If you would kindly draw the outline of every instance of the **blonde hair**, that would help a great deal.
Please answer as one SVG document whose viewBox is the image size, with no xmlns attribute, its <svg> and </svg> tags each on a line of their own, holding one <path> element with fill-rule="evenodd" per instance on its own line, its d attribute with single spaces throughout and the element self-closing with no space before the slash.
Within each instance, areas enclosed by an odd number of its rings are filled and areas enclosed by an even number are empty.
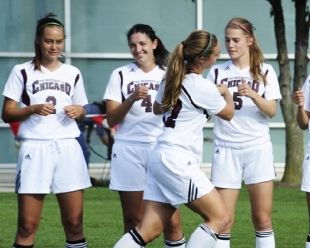
<svg viewBox="0 0 310 248">
<path fill-rule="evenodd" d="M 263 53 L 259 47 L 258 43 L 254 34 L 254 28 L 252 24 L 247 20 L 245 18 L 237 17 L 230 20 L 225 29 L 225 30 L 229 29 L 227 28 L 240 29 L 247 38 L 251 37 L 253 38 L 253 42 L 251 46 L 249 47 L 250 61 L 250 71 L 252 78 L 258 82 L 262 80 L 266 86 L 267 82 L 266 75 L 262 72 L 261 68 L 264 61 Z"/>
<path fill-rule="evenodd" d="M 196 61 L 196 59 L 202 56 L 207 59 L 208 59 L 213 52 L 213 48 L 217 45 L 218 41 L 216 36 L 204 30 L 197 30 L 192 32 L 185 40 L 178 44 L 172 53 L 170 58 L 168 62 L 167 71 L 165 79 L 165 87 L 161 106 L 163 111 L 166 112 L 172 109 L 175 105 L 181 93 L 183 80 L 187 71 Z"/>
</svg>

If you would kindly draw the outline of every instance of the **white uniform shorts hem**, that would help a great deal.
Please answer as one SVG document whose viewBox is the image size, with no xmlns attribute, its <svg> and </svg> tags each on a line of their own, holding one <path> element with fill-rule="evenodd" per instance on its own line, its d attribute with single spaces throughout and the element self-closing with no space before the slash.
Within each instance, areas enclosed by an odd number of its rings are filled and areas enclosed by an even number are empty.
<svg viewBox="0 0 310 248">
<path fill-rule="evenodd" d="M 54 140 L 45 140 L 41 141 L 35 140 L 28 140 L 23 142 L 19 154 L 15 180 L 15 192 L 19 194 L 48 194 L 52 191 L 54 194 L 71 192 L 91 187 L 90 179 L 86 163 L 80 145 L 73 137 L 72 139 Z"/>
<path fill-rule="evenodd" d="M 155 148 L 151 153 L 148 165 L 147 176 L 147 184 L 144 193 L 144 200 L 148 200 L 168 204 L 177 209 L 180 205 L 189 203 L 211 192 L 214 187 L 205 174 L 200 168 L 200 156 L 174 150 L 168 149 Z"/>
<path fill-rule="evenodd" d="M 147 162 L 149 155 L 153 148 L 153 144 L 135 143 L 117 142 L 113 144 L 111 160 L 111 172 L 109 189 L 117 191 L 144 191 L 146 183 L 146 178 Z"/>
<path fill-rule="evenodd" d="M 214 146 L 211 176 L 211 180 L 214 185 L 219 188 L 224 188 L 241 189 L 243 179 L 246 185 L 252 184 L 256 184 L 269 181 L 275 179 L 276 175 L 275 171 L 272 145 L 270 141 L 261 144 L 240 149 L 236 149 L 224 146 Z"/>
</svg>

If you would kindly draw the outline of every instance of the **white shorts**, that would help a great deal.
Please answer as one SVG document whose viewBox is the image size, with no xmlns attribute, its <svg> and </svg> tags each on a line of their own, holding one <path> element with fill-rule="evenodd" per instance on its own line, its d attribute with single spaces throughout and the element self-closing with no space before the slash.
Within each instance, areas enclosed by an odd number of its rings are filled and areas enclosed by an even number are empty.
<svg viewBox="0 0 310 248">
<path fill-rule="evenodd" d="M 245 184 L 255 184 L 272 180 L 275 178 L 274 158 L 273 153 L 272 145 L 270 141 L 257 145 L 240 149 L 236 149 L 228 147 L 219 146 L 215 145 L 213 152 L 213 157 L 211 175 L 211 180 L 215 187 L 221 188 L 240 189 L 242 185 L 242 180 L 244 180 Z"/>
<path fill-rule="evenodd" d="M 302 179 L 301 190 L 305 192 L 310 192 L 310 153 L 307 153 L 304 158 L 302 166 L 302 170 L 303 174 Z"/>
<path fill-rule="evenodd" d="M 63 139 L 65 140 L 33 141 L 23 141 L 18 158 L 18 162 L 16 171 L 15 188 L 16 193 L 23 194 L 49 194 L 51 189 L 55 194 L 75 191 L 91 187 L 90 179 L 84 157 L 80 146 L 76 139 Z"/>
<path fill-rule="evenodd" d="M 169 204 L 176 208 L 178 208 L 180 204 L 189 203 L 209 193 L 214 187 L 205 174 L 205 173 L 200 170 L 200 156 L 196 156 L 191 154 L 186 153 L 169 149 L 155 148 L 151 154 L 148 165 L 148 172 L 147 185 L 144 194 L 144 200 L 148 200 L 165 203 Z"/>
<path fill-rule="evenodd" d="M 133 144 L 125 143 L 120 143 L 118 142 L 113 144 L 111 160 L 111 175 L 109 188 L 112 190 L 121 191 L 144 191 L 146 183 L 146 174 L 147 162 L 149 155 L 153 148 L 153 145 L 146 144 L 146 145 L 134 143 Z"/>
</svg>

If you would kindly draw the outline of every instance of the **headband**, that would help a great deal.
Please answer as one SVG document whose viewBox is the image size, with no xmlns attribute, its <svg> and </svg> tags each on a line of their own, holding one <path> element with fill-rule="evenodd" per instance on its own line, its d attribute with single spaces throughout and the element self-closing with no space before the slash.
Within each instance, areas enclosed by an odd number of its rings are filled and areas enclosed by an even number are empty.
<svg viewBox="0 0 310 248">
<path fill-rule="evenodd" d="M 47 23 L 46 23 L 40 26 L 38 29 L 39 30 L 43 27 L 49 25 L 55 25 L 60 27 L 64 29 L 63 25 L 59 23 L 55 22 L 49 22 Z"/>
<path fill-rule="evenodd" d="M 252 36 L 251 32 L 246 28 L 242 25 L 238 23 L 234 22 L 230 22 L 230 24 L 233 24 L 238 26 L 248 33 Z"/>
<path fill-rule="evenodd" d="M 210 37 L 209 42 L 207 46 L 203 52 L 199 55 L 196 57 L 199 57 L 206 53 L 206 52 L 210 46 L 211 44 L 211 40 L 212 36 L 209 32 Z"/>
</svg>

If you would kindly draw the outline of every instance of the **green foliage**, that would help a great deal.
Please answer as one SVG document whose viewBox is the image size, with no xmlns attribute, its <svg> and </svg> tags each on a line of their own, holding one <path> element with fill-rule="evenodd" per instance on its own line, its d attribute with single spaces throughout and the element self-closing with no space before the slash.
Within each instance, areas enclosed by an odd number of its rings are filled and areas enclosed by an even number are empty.
<svg viewBox="0 0 310 248">
<path fill-rule="evenodd" d="M 85 234 L 89 248 L 101 247 L 106 248 L 112 247 L 122 235 L 123 229 L 121 209 L 118 194 L 105 187 L 94 187 L 85 191 L 84 220 Z M 277 247 L 285 248 L 300 247 L 304 247 L 305 242 L 308 230 L 308 222 L 307 209 L 305 195 L 299 188 L 275 187 L 274 193 L 273 226 L 275 233 Z M 60 218 L 58 206 L 55 196 L 51 194 L 46 197 L 40 225 L 36 238 L 35 246 L 47 248 L 64 247 L 65 240 Z M 255 247 L 255 233 L 251 222 L 250 205 L 249 199 L 246 188 L 244 186 L 240 193 L 239 199 L 237 204 L 235 224 L 233 228 L 231 246 L 241 248 Z M 13 193 L 0 193 L 0 220 L 1 226 L 0 247 L 12 247 L 16 230 L 17 207 L 16 200 L 16 195 Z M 202 221 L 201 217 L 182 206 L 181 211 L 182 216 L 183 230 L 187 240 L 189 239 L 190 235 Z M 151 248 L 163 248 L 162 235 L 146 247 Z"/>
</svg>

